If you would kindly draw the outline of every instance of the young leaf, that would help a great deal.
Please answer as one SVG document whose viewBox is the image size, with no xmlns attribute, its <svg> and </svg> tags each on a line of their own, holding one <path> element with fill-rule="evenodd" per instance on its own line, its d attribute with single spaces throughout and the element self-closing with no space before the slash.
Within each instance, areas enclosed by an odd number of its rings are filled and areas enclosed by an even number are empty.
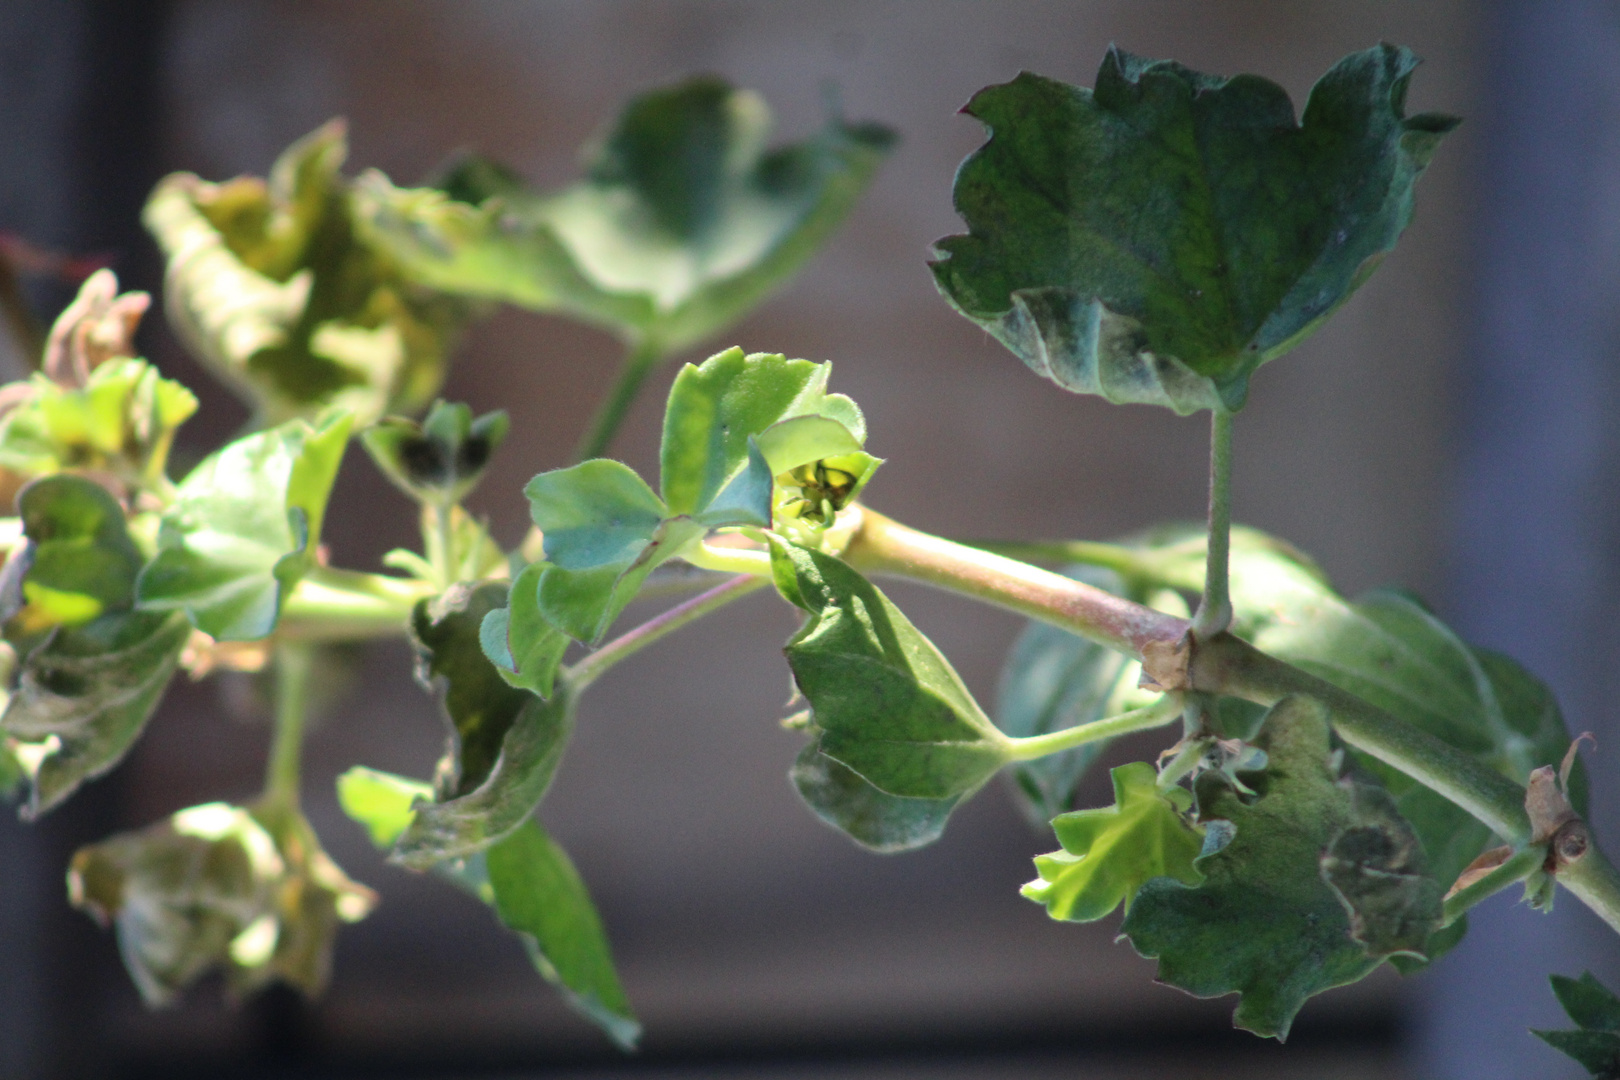
<svg viewBox="0 0 1620 1080">
<path fill-rule="evenodd" d="M 476 487 L 486 466 L 506 435 L 509 423 L 506 412 L 496 411 L 474 418 L 468 405 L 437 401 L 423 422 L 395 416 L 386 417 L 362 432 L 362 444 L 380 470 L 403 492 L 425 505 L 460 502 Z"/>
<path fill-rule="evenodd" d="M 1577 980 L 1557 975 L 1550 976 L 1553 989 L 1566 1013 L 1577 1026 L 1576 1030 L 1545 1031 L 1532 1029 L 1533 1034 L 1578 1062 L 1591 1073 L 1594 1080 L 1620 1080 L 1620 1000 L 1588 971 Z"/>
<path fill-rule="evenodd" d="M 1287 698 L 1272 708 L 1254 741 L 1270 759 L 1265 773 L 1252 781 L 1261 795 L 1251 806 L 1216 772 L 1203 773 L 1197 784 L 1198 818 L 1206 827 L 1206 852 L 1193 863 L 1205 880 L 1195 887 L 1162 877 L 1143 885 L 1121 928 L 1141 955 L 1159 960 L 1158 979 L 1201 997 L 1241 993 L 1233 1023 L 1258 1035 L 1285 1038 L 1294 1016 L 1310 995 L 1363 978 L 1383 960 L 1385 941 L 1361 942 L 1353 936 L 1350 910 L 1324 875 L 1320 859 L 1354 830 L 1391 827 L 1386 813 L 1367 814 L 1350 784 L 1338 783 L 1330 766 L 1329 719 L 1321 705 L 1304 698 Z M 1375 920 L 1383 927 L 1395 922 L 1407 928 L 1403 949 L 1423 941 L 1440 916 L 1440 887 L 1430 879 L 1427 888 L 1412 890 L 1403 909 L 1379 909 Z M 1399 860 L 1385 865 L 1369 858 L 1363 871 L 1409 872 L 1412 846 L 1391 834 L 1387 847 Z"/>
<path fill-rule="evenodd" d="M 980 788 L 1008 759 L 1008 742 L 983 713 L 950 664 L 886 597 L 849 566 L 829 555 L 772 540 L 772 557 L 776 575 L 794 580 L 784 597 L 807 611 L 807 621 L 784 648 L 797 685 L 812 708 L 819 753 L 843 764 L 885 794 L 937 801 L 965 797 Z"/>
<path fill-rule="evenodd" d="M 733 324 L 800 268 L 846 215 L 893 143 L 893 134 L 873 124 L 850 125 L 836 119 L 805 142 L 766 151 L 771 116 L 761 97 L 712 77 L 701 77 L 633 98 L 613 128 L 595 141 L 583 181 L 549 197 L 518 189 L 507 169 L 459 170 L 462 182 L 448 184 L 455 196 L 480 199 L 477 207 L 434 190 L 398 190 L 378 173 L 367 173 L 357 184 L 359 212 L 370 234 L 422 281 L 441 290 L 508 301 L 538 310 L 560 311 L 674 353 Z"/>
<path fill-rule="evenodd" d="M 420 681 L 437 689 L 450 729 L 449 750 L 439 766 L 435 802 L 419 809 L 412 824 L 398 840 L 393 859 L 418 870 L 486 849 L 522 824 L 533 812 L 549 786 L 573 726 L 573 697 L 566 685 L 557 688 L 549 701 L 509 685 L 481 651 L 480 632 L 484 619 L 505 600 L 502 584 L 456 585 L 435 602 L 418 604 L 412 625 Z"/>
<path fill-rule="evenodd" d="M 335 120 L 290 146 L 274 164 L 268 183 L 250 176 L 215 185 L 183 172 L 161 180 L 148 202 L 143 219 L 169 260 L 164 289 L 169 319 L 188 346 L 252 406 L 261 425 L 315 416 L 332 405 L 351 409 L 364 425 L 387 412 L 412 412 L 430 401 L 442 381 L 449 349 L 472 309 L 463 301 L 435 294 L 412 282 L 388 256 L 357 237 L 349 188 L 339 171 L 347 151 L 344 126 Z"/>
<path fill-rule="evenodd" d="M 801 752 L 790 771 L 790 779 L 806 804 L 823 822 L 839 830 L 866 849 L 885 854 L 912 850 L 930 844 L 942 835 L 946 822 L 963 795 L 934 799 L 895 796 L 878 789 L 842 763 L 821 753 L 817 748 L 820 733 L 812 731 L 812 739 Z"/>
<path fill-rule="evenodd" d="M 552 695 L 556 674 L 569 643 L 568 636 L 548 623 L 540 611 L 538 594 L 540 580 L 547 568 L 544 563 L 534 563 L 524 569 L 511 583 L 507 607 L 494 609 L 486 614 L 480 626 L 480 645 L 485 656 L 509 685 L 528 690 L 547 698 Z"/>
<path fill-rule="evenodd" d="M 998 687 L 995 715 L 998 728 L 1013 738 L 1040 735 L 1098 720 L 1150 703 L 1152 696 L 1137 689 L 1141 665 L 1117 652 L 1050 625 L 1032 620 L 1016 639 L 1004 665 Z M 1008 773 L 1019 803 L 1031 820 L 1043 826 L 1054 816 L 1072 810 L 1076 789 L 1087 770 L 1112 742 L 1105 739 L 1031 761 L 1017 763 Z M 1140 590 L 1130 590 L 1115 572 L 1092 567 L 1069 567 L 1065 574 L 1135 600 L 1146 601 Z"/>
<path fill-rule="evenodd" d="M 352 417 L 336 411 L 311 426 L 300 419 L 234 441 L 204 461 L 181 484 L 159 534 L 159 552 L 141 573 L 137 586 L 140 608 L 150 611 L 184 610 L 194 625 L 218 640 L 257 640 L 267 636 L 276 625 L 284 599 L 313 563 L 327 500 L 347 439 Z"/>
<path fill-rule="evenodd" d="M 57 625 L 79 626 L 109 611 L 127 610 L 133 602 L 135 580 L 144 560 L 127 533 L 123 507 L 103 486 L 78 476 L 54 475 L 32 482 L 16 498 L 28 546 L 22 557 L 28 566 L 22 585 L 25 607 L 14 617 L 25 634 Z"/>
<path fill-rule="evenodd" d="M 1075 392 L 1099 394 L 1112 401 L 1161 404 L 1180 412 L 1241 408 L 1253 370 L 1308 337 L 1369 275 L 1411 219 L 1414 184 L 1455 118 L 1432 114 L 1404 116 L 1406 86 L 1418 60 L 1409 50 L 1385 44 L 1345 57 L 1314 85 L 1300 123 L 1283 88 L 1253 75 L 1224 79 L 1109 49 L 1091 91 L 1027 73 L 977 93 L 966 108 L 992 135 L 959 169 L 953 197 L 970 233 L 940 240 L 933 269 L 940 290 L 958 311 L 985 328 L 1034 370 Z"/>
<path fill-rule="evenodd" d="M 493 907 L 504 926 L 520 935 L 537 970 L 563 993 L 568 1003 L 604 1029 L 622 1048 L 632 1049 L 641 1032 L 615 973 L 606 937 L 588 893 L 568 857 L 532 820 L 528 820 L 485 852 L 433 867 L 434 871 Z M 430 784 L 355 766 L 338 779 L 339 802 L 350 817 L 366 827 L 377 847 L 388 848 L 410 826 L 418 804 L 433 798 Z"/>
<path fill-rule="evenodd" d="M 1023 887 L 1022 895 L 1045 905 L 1052 918 L 1084 922 L 1101 919 L 1123 904 L 1129 913 L 1133 897 L 1149 879 L 1165 877 L 1193 886 L 1203 880 L 1194 863 L 1203 845 L 1203 837 L 1183 816 L 1191 803 L 1184 789 L 1158 790 L 1156 769 L 1148 763 L 1136 762 L 1112 769 L 1115 801 L 1114 807 L 1070 812 L 1057 816 L 1052 823 L 1063 850 L 1035 858 L 1039 878 Z"/>
<path fill-rule="evenodd" d="M 624 1050 L 634 1049 L 641 1032 L 614 967 L 606 935 L 585 885 L 567 854 L 531 820 L 484 853 L 496 911 L 502 923 L 522 938 L 537 969 L 576 1010 L 599 1025 Z"/>
<path fill-rule="evenodd" d="M 192 630 L 183 616 L 113 611 L 79 627 L 57 629 L 23 657 L 18 685 L 0 717 L 0 733 L 39 747 L 43 754 L 36 768 L 30 768 L 33 790 L 25 817 L 37 817 L 64 800 L 83 782 L 106 773 L 124 757 L 156 707 Z"/>
</svg>

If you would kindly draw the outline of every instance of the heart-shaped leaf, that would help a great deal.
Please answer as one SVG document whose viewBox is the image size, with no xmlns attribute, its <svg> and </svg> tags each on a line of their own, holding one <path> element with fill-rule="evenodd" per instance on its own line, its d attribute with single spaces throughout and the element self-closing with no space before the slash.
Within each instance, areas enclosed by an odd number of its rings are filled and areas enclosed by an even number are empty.
<svg viewBox="0 0 1620 1080">
<path fill-rule="evenodd" d="M 1023 887 L 1023 895 L 1045 905 L 1052 918 L 1084 922 L 1102 919 L 1123 904 L 1128 913 L 1135 893 L 1150 879 L 1166 877 L 1194 886 L 1202 880 L 1194 862 L 1203 847 L 1203 835 L 1184 818 L 1192 802 L 1184 789 L 1158 790 L 1156 769 L 1140 761 L 1115 768 L 1111 772 L 1115 794 L 1114 807 L 1062 813 L 1051 822 L 1063 850 L 1035 858 L 1038 878 Z"/>
<path fill-rule="evenodd" d="M 538 310 L 560 311 L 674 353 L 733 324 L 802 266 L 847 214 L 894 142 L 892 133 L 874 124 L 851 125 L 835 119 L 809 140 L 767 151 L 770 113 L 761 97 L 712 77 L 700 77 L 633 98 L 613 128 L 595 141 L 582 182 L 551 196 L 523 190 L 508 169 L 473 162 L 442 182 L 448 190 L 396 188 L 378 173 L 366 173 L 358 183 L 360 213 L 370 234 L 422 281 L 444 291 L 503 300 Z"/>
<path fill-rule="evenodd" d="M 295 417 L 311 418 L 332 405 L 351 409 L 364 425 L 387 412 L 412 412 L 430 401 L 441 383 L 450 347 L 472 310 L 465 301 L 429 292 L 405 274 L 391 258 L 356 235 L 349 185 L 338 172 L 347 153 L 345 128 L 335 120 L 290 146 L 275 163 L 268 182 L 248 176 L 215 185 L 183 172 L 161 180 L 148 202 L 143 219 L 169 260 L 164 289 L 169 319 L 188 346 L 250 404 L 261 424 L 273 424 Z"/>
<path fill-rule="evenodd" d="M 514 831 L 531 815 L 548 788 L 572 730 L 574 701 L 566 685 L 557 687 L 549 701 L 508 684 L 482 651 L 480 633 L 484 619 L 506 599 L 506 588 L 498 583 L 456 585 L 433 603 L 418 604 L 412 625 L 420 681 L 437 689 L 450 729 L 449 748 L 438 769 L 437 801 L 418 810 L 411 825 L 399 839 L 392 858 L 404 865 L 420 870 L 483 850 Z"/>
<path fill-rule="evenodd" d="M 1266 773 L 1245 775 L 1260 797 L 1250 806 L 1218 771 L 1201 774 L 1197 783 L 1198 819 L 1206 828 L 1205 851 L 1193 864 L 1205 879 L 1194 887 L 1163 877 L 1142 886 L 1121 928 L 1141 955 L 1159 960 L 1158 979 L 1199 996 L 1241 993 L 1233 1023 L 1256 1034 L 1285 1038 L 1295 1014 L 1312 994 L 1364 978 L 1388 953 L 1373 950 L 1392 944 L 1408 949 L 1425 940 L 1440 916 L 1440 886 L 1432 880 L 1405 894 L 1405 906 L 1382 908 L 1375 917 L 1379 927 L 1403 926 L 1399 941 L 1358 942 L 1344 898 L 1324 876 L 1323 855 L 1340 849 L 1357 830 L 1392 829 L 1399 817 L 1365 812 L 1352 784 L 1339 782 L 1330 763 L 1329 718 L 1324 708 L 1309 699 L 1286 698 L 1271 709 L 1254 742 L 1269 755 Z M 1372 860 L 1362 870 L 1409 873 L 1412 842 L 1399 842 L 1396 832 L 1387 847 L 1400 861 L 1386 865 Z"/>
<path fill-rule="evenodd" d="M 1091 91 L 1027 73 L 977 93 L 964 110 L 988 126 L 992 136 L 958 171 L 953 197 L 970 233 L 940 240 L 933 269 L 940 289 L 957 310 L 989 331 L 1034 370 L 1068 389 L 1122 402 L 1155 403 L 1183 412 L 1242 407 L 1252 372 L 1311 334 L 1369 275 L 1411 219 L 1414 184 L 1454 118 L 1432 114 L 1404 116 L 1405 89 L 1418 59 L 1408 50 L 1385 44 L 1345 57 L 1315 84 L 1300 122 L 1284 89 L 1254 75 L 1224 79 L 1109 49 Z"/>
<path fill-rule="evenodd" d="M 838 558 L 773 539 L 772 556 L 775 576 L 790 583 L 782 594 L 809 616 L 784 649 L 799 690 L 810 704 L 819 753 L 843 765 L 885 794 L 928 800 L 960 799 L 979 789 L 1008 760 L 1010 745 L 979 707 L 948 661 L 881 592 Z"/>
<path fill-rule="evenodd" d="M 219 640 L 259 640 L 273 631 L 286 595 L 313 564 L 327 499 L 347 442 L 351 415 L 334 411 L 312 426 L 299 419 L 234 441 L 204 461 L 180 485 L 174 502 L 163 518 L 157 555 L 141 573 L 137 586 L 140 608 L 149 611 L 184 610 L 195 626 Z"/>
</svg>

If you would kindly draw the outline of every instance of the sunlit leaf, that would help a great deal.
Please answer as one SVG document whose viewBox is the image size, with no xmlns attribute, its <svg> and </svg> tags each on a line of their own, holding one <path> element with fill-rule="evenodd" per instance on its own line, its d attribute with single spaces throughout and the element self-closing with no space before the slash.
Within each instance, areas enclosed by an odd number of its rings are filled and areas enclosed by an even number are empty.
<svg viewBox="0 0 1620 1080">
<path fill-rule="evenodd" d="M 159 553 L 141 574 L 137 588 L 140 608 L 150 611 L 183 610 L 197 627 L 218 640 L 258 640 L 274 630 L 283 601 L 301 576 L 313 565 L 327 500 L 346 443 L 351 416 L 333 412 L 313 427 L 299 419 L 235 441 L 205 460 L 181 484 L 159 534 Z"/>
<path fill-rule="evenodd" d="M 480 633 L 483 620 L 506 600 L 503 584 L 457 585 L 437 601 L 418 605 L 412 625 L 421 681 L 436 688 L 450 728 L 449 748 L 439 767 L 435 785 L 436 802 L 419 809 L 412 824 L 398 840 L 393 858 L 417 870 L 484 850 L 516 829 L 531 815 L 548 788 L 572 730 L 574 701 L 566 686 L 558 686 L 549 701 L 507 683 L 481 650 Z"/>
<path fill-rule="evenodd" d="M 1393 828 L 1388 813 L 1366 813 L 1352 784 L 1339 781 L 1331 765 L 1328 713 L 1312 700 L 1290 697 L 1272 708 L 1254 742 L 1270 759 L 1265 773 L 1245 777 L 1260 795 L 1250 806 L 1217 770 L 1202 774 L 1197 782 L 1198 819 L 1206 828 L 1205 852 L 1193 863 L 1205 880 L 1194 887 L 1166 878 L 1153 879 L 1140 889 L 1122 927 L 1139 954 L 1159 960 L 1158 979 L 1199 996 L 1241 993 L 1233 1023 L 1257 1034 L 1285 1038 L 1297 1010 L 1315 993 L 1364 978 L 1388 953 L 1374 950 L 1392 943 L 1375 939 L 1371 948 L 1353 936 L 1352 917 L 1338 891 L 1324 877 L 1322 857 L 1355 830 Z M 1380 926 L 1404 926 L 1398 946 L 1407 948 L 1426 939 L 1440 915 L 1440 886 L 1429 878 L 1427 887 L 1410 891 L 1404 908 L 1383 908 L 1376 914 Z M 1405 873 L 1413 869 L 1409 860 L 1383 864 L 1368 859 L 1362 869 Z M 1391 841 L 1387 846 L 1397 859 L 1409 859 L 1416 845 Z"/>
<path fill-rule="evenodd" d="M 437 401 L 421 423 L 402 417 L 386 417 L 362 433 L 362 444 L 382 472 L 402 491 L 426 505 L 461 501 L 473 490 L 508 431 L 508 417 L 502 410 L 474 418 L 468 405 Z"/>
<path fill-rule="evenodd" d="M 1316 83 L 1299 122 L 1284 89 L 1255 75 L 1224 79 L 1110 48 L 1091 91 L 1028 73 L 978 92 L 965 109 L 989 128 L 991 139 L 964 162 L 955 179 L 955 205 L 971 232 L 939 241 L 934 271 L 941 292 L 961 313 L 981 325 L 1038 373 L 1073 391 L 1102 395 L 1112 401 L 1162 404 L 1184 414 L 1202 408 L 1241 408 L 1252 372 L 1308 336 L 1365 280 L 1411 220 L 1414 184 L 1455 119 L 1435 114 L 1404 116 L 1406 85 L 1419 60 L 1406 49 L 1385 44 L 1345 57 Z"/>
<path fill-rule="evenodd" d="M 548 196 L 521 189 L 510 170 L 484 163 L 466 163 L 438 189 L 399 189 L 375 172 L 358 181 L 360 214 L 370 234 L 423 282 L 446 291 L 507 301 L 538 310 L 560 311 L 675 352 L 736 322 L 802 266 L 846 215 L 895 141 L 882 127 L 831 120 L 819 134 L 799 143 L 768 151 L 770 114 L 761 97 L 712 77 L 700 77 L 632 99 L 613 128 L 594 141 L 582 182 Z"/>
<path fill-rule="evenodd" d="M 1553 989 L 1566 1013 L 1577 1026 L 1576 1030 L 1532 1031 L 1536 1036 L 1575 1060 L 1597 1080 L 1617 1080 L 1620 1076 L 1620 1000 L 1588 971 L 1578 979 L 1555 975 L 1550 977 Z"/>
<path fill-rule="evenodd" d="M 945 657 L 870 582 L 835 557 L 776 541 L 771 547 L 776 574 L 794 582 L 784 596 L 807 612 L 807 621 L 784 648 L 799 690 L 810 704 L 820 753 L 844 765 L 885 794 L 932 800 L 963 798 L 983 785 L 1008 759 L 1008 741 L 985 716 Z"/>
<path fill-rule="evenodd" d="M 1193 862 L 1200 853 L 1205 837 L 1184 818 L 1191 801 L 1181 787 L 1160 792 L 1154 766 L 1139 761 L 1112 769 L 1115 806 L 1060 814 L 1051 822 L 1063 850 L 1035 858 L 1038 878 L 1023 887 L 1023 895 L 1045 905 L 1052 918 L 1083 922 L 1101 919 L 1123 904 L 1128 912 L 1138 890 L 1151 878 L 1167 877 L 1194 886 L 1202 879 Z"/>
<path fill-rule="evenodd" d="M 295 417 L 311 418 L 332 405 L 350 408 L 365 424 L 387 412 L 411 412 L 429 402 L 440 385 L 450 347 L 471 310 L 465 302 L 434 293 L 412 281 L 391 258 L 356 235 L 349 185 L 338 172 L 348 151 L 343 125 L 333 121 L 290 146 L 274 164 L 268 182 L 250 176 L 216 184 L 179 172 L 158 183 L 143 217 L 168 259 L 164 296 L 170 320 L 186 344 L 253 407 L 261 424 L 273 424 Z"/>
<path fill-rule="evenodd" d="M 22 584 L 25 606 L 14 616 L 17 628 L 28 634 L 56 625 L 78 626 L 110 611 L 126 610 L 133 604 L 135 580 L 144 560 L 128 534 L 123 507 L 105 488 L 82 477 L 54 474 L 31 483 L 18 495 L 18 508 L 28 545 L 22 556 L 28 567 Z"/>
</svg>

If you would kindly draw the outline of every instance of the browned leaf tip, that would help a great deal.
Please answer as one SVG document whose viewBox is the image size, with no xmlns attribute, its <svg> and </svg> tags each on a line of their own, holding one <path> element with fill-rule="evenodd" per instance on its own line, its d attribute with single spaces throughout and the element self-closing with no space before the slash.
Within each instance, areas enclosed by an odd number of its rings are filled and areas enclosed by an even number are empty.
<svg viewBox="0 0 1620 1080">
<path fill-rule="evenodd" d="M 150 303 L 150 296 L 142 291 L 119 295 L 117 279 L 111 270 L 103 269 L 95 272 L 84 283 L 75 299 L 56 320 L 47 339 L 42 367 L 46 375 L 58 384 L 68 388 L 84 387 L 93 368 L 113 358 L 135 356 L 133 336 Z"/>
<path fill-rule="evenodd" d="M 1513 853 L 1512 846 L 1504 845 L 1499 847 L 1488 849 L 1471 862 L 1459 875 L 1456 881 L 1445 895 L 1444 900 L 1450 898 L 1488 875 L 1507 860 Z"/>
</svg>

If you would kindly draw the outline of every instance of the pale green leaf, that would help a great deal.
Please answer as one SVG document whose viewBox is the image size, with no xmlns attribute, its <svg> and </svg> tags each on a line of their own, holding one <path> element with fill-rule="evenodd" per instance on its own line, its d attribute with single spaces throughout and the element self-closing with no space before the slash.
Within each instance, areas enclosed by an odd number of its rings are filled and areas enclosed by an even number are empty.
<svg viewBox="0 0 1620 1080">
<path fill-rule="evenodd" d="M 552 695 L 556 674 L 569 642 L 567 635 L 547 622 L 540 610 L 538 593 L 540 580 L 547 568 L 544 563 L 534 563 L 524 569 L 511 583 L 507 607 L 494 609 L 485 615 L 480 627 L 481 649 L 505 682 L 548 698 Z"/>
</svg>

